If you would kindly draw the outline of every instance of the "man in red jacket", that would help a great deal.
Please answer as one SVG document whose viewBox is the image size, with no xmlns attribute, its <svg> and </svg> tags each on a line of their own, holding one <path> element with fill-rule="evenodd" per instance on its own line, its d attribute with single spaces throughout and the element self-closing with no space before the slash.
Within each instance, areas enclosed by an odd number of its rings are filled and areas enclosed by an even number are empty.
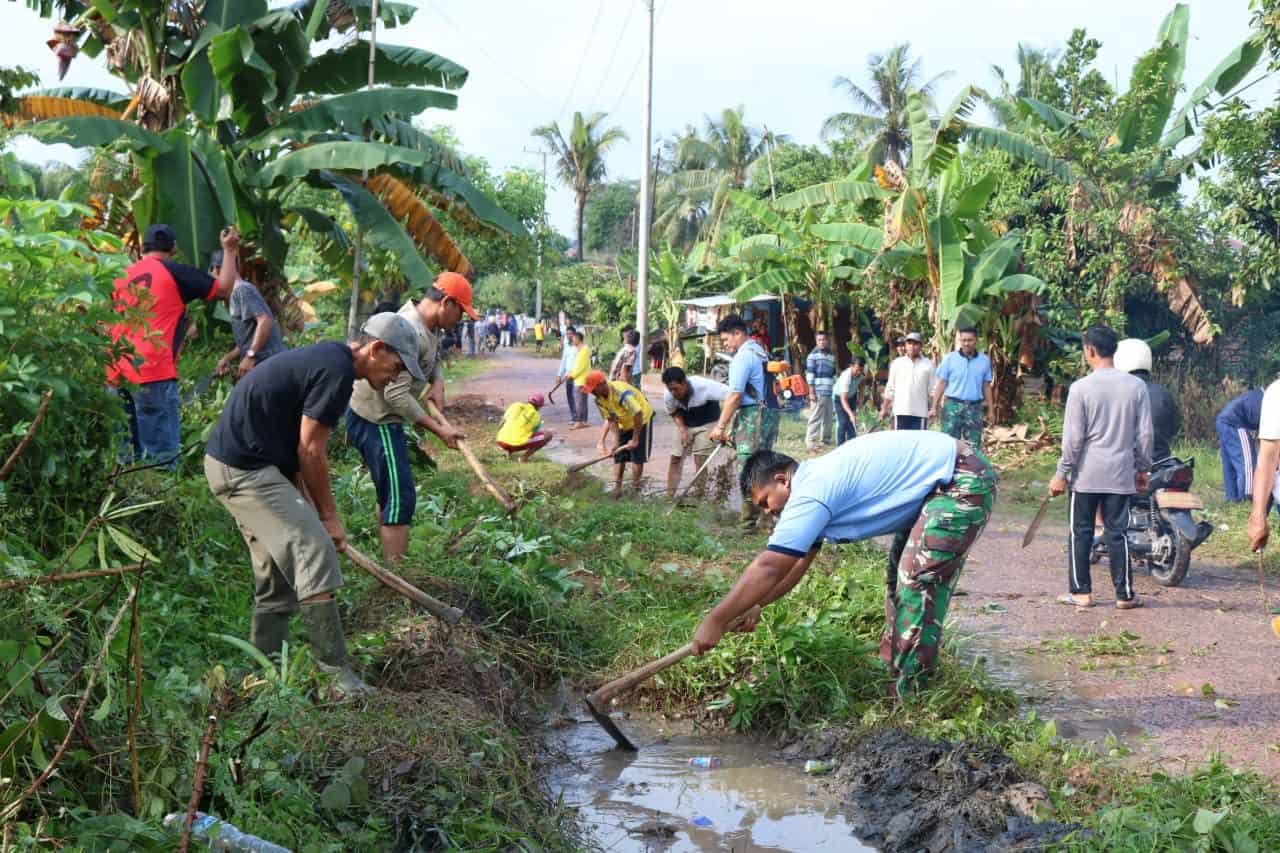
<svg viewBox="0 0 1280 853">
<path fill-rule="evenodd" d="M 234 227 L 224 229 L 220 237 L 225 259 L 217 280 L 200 268 L 176 262 L 176 234 L 168 224 L 153 224 L 144 231 L 143 257 L 126 269 L 124 277 L 115 281 L 114 298 L 116 311 L 125 316 L 108 328 L 114 346 L 128 345 L 128 351 L 107 367 L 107 381 L 123 397 L 130 427 L 130 442 L 122 461 L 151 460 L 176 465 L 180 439 L 180 422 L 176 367 L 187 324 L 186 306 L 190 301 L 226 298 L 235 285 L 240 237 Z M 121 387 L 126 383 L 138 386 L 134 391 Z"/>
</svg>

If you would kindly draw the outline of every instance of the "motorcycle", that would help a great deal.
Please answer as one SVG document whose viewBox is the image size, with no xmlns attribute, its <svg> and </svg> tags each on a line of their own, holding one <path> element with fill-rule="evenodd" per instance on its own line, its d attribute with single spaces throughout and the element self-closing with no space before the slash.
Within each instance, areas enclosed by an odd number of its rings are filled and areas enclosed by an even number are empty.
<svg viewBox="0 0 1280 853">
<path fill-rule="evenodd" d="M 1191 511 L 1203 509 L 1203 501 L 1189 492 L 1194 476 L 1195 458 L 1187 460 L 1170 457 L 1153 464 L 1147 491 L 1134 497 L 1130 506 L 1128 524 L 1125 533 L 1131 561 L 1145 564 L 1155 581 L 1164 586 L 1177 586 L 1183 582 L 1188 571 L 1192 551 L 1206 540 L 1213 531 L 1213 524 L 1203 520 L 1196 522 Z M 1091 553 L 1091 563 L 1095 564 L 1108 554 L 1106 543 L 1100 537 L 1095 537 Z"/>
</svg>

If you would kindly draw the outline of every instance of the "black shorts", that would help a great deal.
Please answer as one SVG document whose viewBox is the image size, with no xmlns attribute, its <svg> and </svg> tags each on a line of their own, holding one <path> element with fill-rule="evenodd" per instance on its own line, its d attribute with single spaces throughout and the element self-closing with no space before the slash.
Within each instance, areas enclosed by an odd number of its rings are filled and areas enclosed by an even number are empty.
<svg viewBox="0 0 1280 853">
<path fill-rule="evenodd" d="M 619 465 L 629 463 L 639 465 L 646 464 L 652 451 L 653 439 L 652 418 L 649 423 L 639 428 L 640 435 L 637 446 L 630 450 L 623 450 L 622 447 L 630 443 L 634 435 L 634 430 L 620 430 L 619 437 L 619 450 L 614 453 L 614 462 Z"/>
</svg>

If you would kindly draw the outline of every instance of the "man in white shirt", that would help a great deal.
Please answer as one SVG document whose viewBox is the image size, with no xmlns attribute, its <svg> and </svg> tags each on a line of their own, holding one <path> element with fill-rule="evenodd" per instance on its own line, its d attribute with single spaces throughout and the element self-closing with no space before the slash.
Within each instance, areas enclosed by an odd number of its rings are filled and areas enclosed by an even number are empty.
<svg viewBox="0 0 1280 853">
<path fill-rule="evenodd" d="M 1256 467 L 1252 479 L 1252 508 L 1248 528 L 1251 550 L 1256 552 L 1265 548 L 1269 538 L 1267 519 L 1271 504 L 1276 498 L 1277 486 L 1277 468 L 1280 464 L 1280 379 L 1271 383 L 1264 393 L 1258 430 L 1259 444 Z"/>
<path fill-rule="evenodd" d="M 678 444 L 673 448 L 669 466 L 667 484 L 667 497 L 674 497 L 681 477 L 685 456 L 693 455 L 695 472 L 701 468 L 715 447 L 708 437 L 711 428 L 718 423 L 721 413 L 721 404 L 730 392 L 728 386 L 708 378 L 687 375 L 682 368 L 673 366 L 665 369 L 661 378 L 667 389 L 664 398 L 665 409 L 678 429 Z M 697 488 L 704 493 L 710 478 L 705 474 Z"/>
<path fill-rule="evenodd" d="M 935 377 L 934 363 L 922 355 L 922 338 L 919 333 L 913 332 L 905 336 L 906 354 L 891 363 L 879 417 L 884 420 L 892 406 L 893 428 L 899 430 L 922 430 L 926 428 L 930 407 L 930 397 Z"/>
</svg>

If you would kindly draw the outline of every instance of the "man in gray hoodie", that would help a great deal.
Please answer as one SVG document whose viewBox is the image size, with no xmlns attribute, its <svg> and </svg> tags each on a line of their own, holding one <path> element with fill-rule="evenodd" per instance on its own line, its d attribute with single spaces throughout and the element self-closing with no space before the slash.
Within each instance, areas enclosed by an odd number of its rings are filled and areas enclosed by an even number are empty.
<svg viewBox="0 0 1280 853">
<path fill-rule="evenodd" d="M 1101 509 L 1118 610 L 1142 606 L 1133 589 L 1130 557 L 1125 536 L 1130 500 L 1136 492 L 1145 489 L 1152 454 L 1153 436 L 1150 401 L 1143 381 L 1115 368 L 1113 360 L 1119 339 L 1115 332 L 1104 326 L 1092 326 L 1083 335 L 1084 358 L 1092 373 L 1072 384 L 1067 397 L 1060 461 L 1048 491 L 1055 496 L 1070 490 L 1069 594 L 1058 599 L 1066 605 L 1092 607 L 1089 555 L 1092 543 L 1095 517 Z"/>
</svg>

